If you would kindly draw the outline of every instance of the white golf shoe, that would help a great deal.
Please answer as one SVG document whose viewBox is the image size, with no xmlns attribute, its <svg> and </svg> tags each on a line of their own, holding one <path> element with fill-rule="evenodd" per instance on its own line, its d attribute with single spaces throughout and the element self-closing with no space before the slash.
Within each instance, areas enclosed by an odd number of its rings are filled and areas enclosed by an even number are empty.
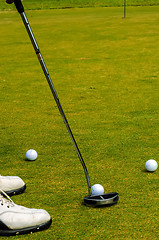
<svg viewBox="0 0 159 240">
<path fill-rule="evenodd" d="M 1 189 L 5 192 L 10 196 L 21 193 L 26 189 L 26 186 L 24 182 L 20 177 L 16 176 L 1 176 L 0 174 L 0 189 Z"/>
<path fill-rule="evenodd" d="M 25 234 L 27 233 L 40 231 L 48 228 L 51 224 L 52 220 L 49 214 L 45 210 L 41 209 L 36 209 L 28 208 L 18 205 L 15 204 L 5 192 L 0 189 L 0 236 L 7 236 Z"/>
</svg>

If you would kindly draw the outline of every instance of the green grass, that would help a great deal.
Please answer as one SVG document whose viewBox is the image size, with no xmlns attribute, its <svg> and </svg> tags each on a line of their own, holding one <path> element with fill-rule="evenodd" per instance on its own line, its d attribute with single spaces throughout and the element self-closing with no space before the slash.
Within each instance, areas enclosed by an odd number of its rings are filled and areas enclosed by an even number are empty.
<svg viewBox="0 0 159 240">
<path fill-rule="evenodd" d="M 23 2 L 25 9 L 29 10 L 32 9 L 47 9 L 66 8 L 74 8 L 93 7 L 120 7 L 124 5 L 124 0 L 84 0 L 86 1 L 80 0 L 35 0 L 23 0 Z M 148 6 L 159 5 L 159 0 L 127 0 L 126 3 L 129 6 Z M 3 10 L 11 10 L 15 9 L 14 4 L 9 4 L 11 5 L 6 4 L 5 1 L 1 1 L 0 5 L 0 9 Z"/>
<path fill-rule="evenodd" d="M 61 102 L 87 166 L 92 184 L 99 183 L 103 185 L 106 192 L 119 191 L 120 202 L 111 208 L 97 209 L 88 208 L 82 205 L 83 198 L 87 193 L 87 186 L 82 167 L 74 150 L 71 142 L 41 69 L 19 15 L 15 12 L 0 12 L 0 29 L 1 35 L 0 46 L 1 128 L 1 170 L 0 175 L 18 175 L 26 182 L 27 188 L 24 194 L 12 197 L 16 203 L 24 206 L 46 209 L 52 217 L 53 223 L 49 229 L 40 233 L 18 237 L 18 239 L 116 239 L 145 239 L 157 240 L 158 226 L 158 172 L 148 173 L 144 171 L 144 164 L 149 158 L 159 159 L 158 151 L 159 113 L 159 61 L 158 36 L 159 7 L 128 7 L 127 19 L 123 19 L 123 8 L 98 8 L 32 11 L 26 12 L 31 25 Z M 25 153 L 30 147 L 38 151 L 38 159 L 34 162 L 25 162 Z"/>
</svg>

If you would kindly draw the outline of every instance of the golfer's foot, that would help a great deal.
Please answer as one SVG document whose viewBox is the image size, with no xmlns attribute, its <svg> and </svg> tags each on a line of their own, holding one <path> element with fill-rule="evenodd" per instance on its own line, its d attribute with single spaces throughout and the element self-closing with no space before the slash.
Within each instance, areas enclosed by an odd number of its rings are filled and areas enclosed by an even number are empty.
<svg viewBox="0 0 159 240">
<path fill-rule="evenodd" d="M 52 221 L 50 216 L 45 210 L 41 209 L 36 209 L 28 208 L 18 205 L 15 204 L 5 192 L 0 189 L 0 236 L 7 236 L 24 234 L 43 230 L 49 227 L 50 226 Z"/>
<path fill-rule="evenodd" d="M 0 174 L 0 189 L 1 189 L 9 195 L 9 196 L 21 193 L 26 189 L 26 186 L 24 182 L 20 177 L 16 176 L 1 176 Z"/>
</svg>

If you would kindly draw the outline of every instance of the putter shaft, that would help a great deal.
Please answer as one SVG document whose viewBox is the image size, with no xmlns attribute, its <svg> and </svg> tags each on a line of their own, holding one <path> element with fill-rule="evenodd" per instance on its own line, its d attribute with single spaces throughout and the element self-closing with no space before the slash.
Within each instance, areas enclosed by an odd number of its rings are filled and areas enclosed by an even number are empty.
<svg viewBox="0 0 159 240">
<path fill-rule="evenodd" d="M 80 161 L 83 167 L 85 174 L 87 182 L 89 195 L 90 194 L 91 188 L 91 186 L 89 178 L 88 171 L 82 156 L 72 132 L 62 107 L 58 97 L 51 79 L 49 73 L 47 69 L 44 61 L 38 46 L 33 33 L 30 26 L 27 18 L 24 11 L 23 10 L 20 14 L 24 24 L 29 36 L 39 61 L 46 78 L 52 93 L 59 110 L 69 134 L 75 149 L 78 155 Z"/>
</svg>

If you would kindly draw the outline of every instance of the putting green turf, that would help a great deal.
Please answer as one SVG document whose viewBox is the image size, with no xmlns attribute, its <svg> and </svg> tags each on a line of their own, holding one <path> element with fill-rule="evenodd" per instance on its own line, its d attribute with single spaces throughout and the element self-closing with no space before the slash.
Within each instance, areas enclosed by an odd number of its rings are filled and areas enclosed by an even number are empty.
<svg viewBox="0 0 159 240">
<path fill-rule="evenodd" d="M 0 44 L 1 128 L 1 175 L 20 175 L 27 184 L 26 193 L 11 198 L 18 204 L 36 208 L 45 208 L 53 218 L 53 223 L 49 229 L 40 233 L 17 237 L 21 239 L 143 239 L 157 239 L 158 223 L 158 170 L 153 173 L 146 173 L 143 166 L 148 159 L 153 158 L 159 162 L 158 147 L 159 143 L 158 138 L 159 126 L 158 122 L 159 106 L 159 51 L 158 47 L 159 35 L 159 7 L 130 7 L 127 11 L 127 18 L 123 19 L 123 8 L 99 8 L 56 10 L 30 11 L 26 12 L 36 38 L 58 94 L 60 100 L 87 166 L 92 184 L 99 183 L 103 185 L 106 192 L 118 191 L 120 199 L 118 204 L 110 208 L 94 209 L 83 206 L 82 201 L 87 192 L 87 187 L 84 173 L 50 91 L 19 15 L 15 12 L 0 12 L 0 29 L 1 35 Z M 38 153 L 38 159 L 33 162 L 25 162 L 25 152 L 30 148 L 34 148 Z"/>
</svg>

